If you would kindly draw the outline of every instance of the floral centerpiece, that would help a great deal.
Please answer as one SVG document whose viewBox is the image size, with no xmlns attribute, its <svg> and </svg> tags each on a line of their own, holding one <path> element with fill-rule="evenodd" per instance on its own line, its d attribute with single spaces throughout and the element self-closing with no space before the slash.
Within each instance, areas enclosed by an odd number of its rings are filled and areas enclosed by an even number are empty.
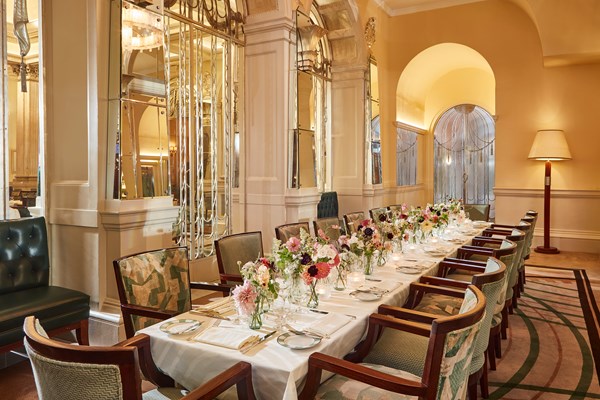
<svg viewBox="0 0 600 400">
<path fill-rule="evenodd" d="M 379 259 L 384 259 L 384 252 L 391 250 L 393 244 L 391 240 L 386 240 L 388 234 L 384 237 L 376 224 L 370 219 L 365 219 L 359 224 L 356 231 L 349 236 L 345 235 L 340 236 L 338 240 L 342 250 L 350 252 L 358 256 L 362 256 L 364 263 L 364 271 L 367 276 L 373 273 L 374 262 Z M 389 232 L 391 238 L 393 239 L 393 233 Z"/>
<path fill-rule="evenodd" d="M 287 242 L 283 243 L 277 240 L 274 241 L 273 253 L 280 271 L 285 279 L 289 279 L 297 282 L 300 278 L 309 288 L 309 298 L 307 306 L 312 307 L 318 306 L 318 295 L 316 291 L 316 285 L 318 281 L 327 277 L 330 273 L 332 269 L 337 267 L 340 263 L 340 259 L 338 251 L 333 245 L 329 243 L 329 239 L 322 233 L 316 238 L 309 235 L 307 231 L 301 230 L 300 238 L 294 237 L 290 238 Z"/>
<path fill-rule="evenodd" d="M 251 315 L 250 324 L 250 328 L 255 329 L 259 329 L 262 325 L 262 315 L 267 305 L 278 296 L 278 286 L 275 280 L 277 270 L 274 263 L 267 258 L 263 257 L 254 261 L 248 262 L 239 268 L 244 280 L 244 284 L 236 287 L 233 291 L 233 298 L 237 308 L 242 315 Z"/>
</svg>

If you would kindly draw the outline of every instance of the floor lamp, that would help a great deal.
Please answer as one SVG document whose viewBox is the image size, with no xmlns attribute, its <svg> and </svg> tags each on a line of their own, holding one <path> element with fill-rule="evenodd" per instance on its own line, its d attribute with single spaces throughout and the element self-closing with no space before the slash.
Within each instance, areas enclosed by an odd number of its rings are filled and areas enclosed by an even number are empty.
<svg viewBox="0 0 600 400">
<path fill-rule="evenodd" d="M 559 253 L 559 249 L 550 246 L 550 201 L 551 179 L 551 161 L 571 160 L 571 155 L 563 130 L 540 130 L 537 133 L 529 154 L 529 159 L 542 160 L 546 162 L 545 167 L 544 194 L 544 231 L 543 246 L 536 246 L 535 251 L 540 253 L 553 254 Z"/>
</svg>

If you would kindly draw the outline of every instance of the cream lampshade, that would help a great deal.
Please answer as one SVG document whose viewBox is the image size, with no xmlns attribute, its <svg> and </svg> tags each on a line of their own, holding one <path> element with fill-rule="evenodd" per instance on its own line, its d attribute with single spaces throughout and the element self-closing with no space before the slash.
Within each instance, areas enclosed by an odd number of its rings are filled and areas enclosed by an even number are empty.
<svg viewBox="0 0 600 400">
<path fill-rule="evenodd" d="M 551 177 L 551 161 L 569 160 L 572 158 L 563 130 L 541 130 L 537 132 L 528 157 L 530 159 L 546 161 L 545 170 L 544 193 L 544 244 L 535 248 L 536 252 L 551 254 L 559 253 L 559 249 L 550 246 L 550 199 Z"/>
</svg>

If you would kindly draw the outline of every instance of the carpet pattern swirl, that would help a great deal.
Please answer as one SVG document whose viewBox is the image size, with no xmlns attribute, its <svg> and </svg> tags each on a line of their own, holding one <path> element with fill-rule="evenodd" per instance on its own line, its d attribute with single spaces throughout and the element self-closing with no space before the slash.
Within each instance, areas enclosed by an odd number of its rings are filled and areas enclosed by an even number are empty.
<svg viewBox="0 0 600 400">
<path fill-rule="evenodd" d="M 520 298 L 514 314 L 509 316 L 510 326 L 507 340 L 502 340 L 502 358 L 497 361 L 497 370 L 489 373 L 490 389 L 490 399 L 600 399 L 599 370 L 600 363 L 599 312 L 585 271 L 577 269 L 561 269 L 558 274 L 556 269 L 544 277 L 544 268 L 536 268 L 536 275 L 527 277 L 525 292 Z"/>
</svg>

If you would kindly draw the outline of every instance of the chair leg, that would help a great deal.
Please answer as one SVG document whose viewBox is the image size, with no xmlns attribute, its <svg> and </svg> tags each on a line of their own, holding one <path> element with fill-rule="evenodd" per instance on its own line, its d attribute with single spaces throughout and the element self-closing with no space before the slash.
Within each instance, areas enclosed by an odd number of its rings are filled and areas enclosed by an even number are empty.
<svg viewBox="0 0 600 400">
<path fill-rule="evenodd" d="M 523 293 L 524 293 L 525 277 L 525 270 L 523 267 L 520 271 L 519 269 L 519 284 L 520 292 Z"/>
<path fill-rule="evenodd" d="M 488 346 L 486 350 L 487 356 L 487 361 L 489 361 L 490 366 L 490 370 L 496 371 L 496 367 L 495 346 L 495 336 L 493 332 L 491 330 L 489 339 Z"/>
<path fill-rule="evenodd" d="M 498 332 L 495 336 L 495 354 L 497 358 L 502 358 L 501 341 L 500 337 L 500 333 Z"/>
<path fill-rule="evenodd" d="M 86 319 L 81 321 L 79 327 L 75 329 L 76 339 L 77 337 L 77 342 L 81 345 L 89 345 L 89 334 L 88 336 L 89 324 L 88 319 Z"/>
<path fill-rule="evenodd" d="M 505 306 L 502 311 L 501 331 L 501 335 L 502 339 L 506 340 L 507 339 L 508 319 L 508 306 Z"/>
<path fill-rule="evenodd" d="M 485 359 L 486 359 L 482 368 L 483 368 L 482 373 L 480 380 L 480 384 L 481 394 L 482 398 L 486 399 L 489 398 L 489 387 L 488 380 L 487 359 L 487 352 L 485 355 Z"/>
<path fill-rule="evenodd" d="M 518 303 L 517 301 L 519 290 L 518 284 L 516 284 L 513 288 L 513 292 L 512 305 L 513 309 L 517 309 L 518 307 Z"/>
</svg>

